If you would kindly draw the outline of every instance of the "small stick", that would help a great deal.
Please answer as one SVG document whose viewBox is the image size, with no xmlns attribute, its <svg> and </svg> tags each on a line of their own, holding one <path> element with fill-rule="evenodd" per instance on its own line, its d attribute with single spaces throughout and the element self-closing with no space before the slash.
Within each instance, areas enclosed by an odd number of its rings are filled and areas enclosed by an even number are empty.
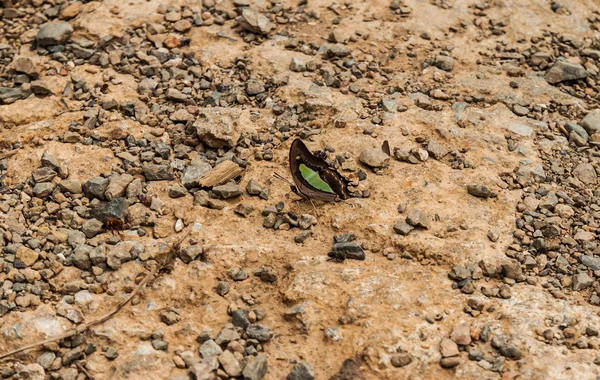
<svg viewBox="0 0 600 380">
<path fill-rule="evenodd" d="M 81 372 L 83 372 L 86 377 L 90 380 L 94 380 L 94 378 L 79 362 L 75 362 L 75 364 Z"/>
<path fill-rule="evenodd" d="M 316 215 L 317 213 L 317 211 L 315 205 L 312 200 L 313 199 L 308 198 L 312 206 L 315 213 Z"/>
<path fill-rule="evenodd" d="M 16 155 L 16 154 L 18 150 L 13 150 L 4 154 L 0 155 L 0 160 L 1 160 L 12 157 L 12 156 Z"/>
<path fill-rule="evenodd" d="M 211 187 L 225 183 L 229 180 L 237 177 L 241 175 L 245 170 L 235 163 L 231 161 L 224 161 L 199 179 L 198 183 L 200 187 Z"/>
</svg>

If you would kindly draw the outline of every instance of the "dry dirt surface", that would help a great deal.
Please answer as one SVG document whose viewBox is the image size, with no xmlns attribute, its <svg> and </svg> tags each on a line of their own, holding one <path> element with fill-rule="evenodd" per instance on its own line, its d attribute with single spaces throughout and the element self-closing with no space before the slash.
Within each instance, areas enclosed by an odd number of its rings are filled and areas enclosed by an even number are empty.
<svg viewBox="0 0 600 380">
<path fill-rule="evenodd" d="M 596 379 L 600 374 L 600 108 L 600 9 L 596 0 L 372 0 L 336 2 L 321 0 L 128 0 L 0 0 L 0 377 L 4 379 L 288 379 Z M 349 199 L 331 203 L 303 200 L 276 173 L 290 181 L 288 150 L 297 137 L 348 181 Z M 381 147 L 387 139 L 391 150 L 388 156 Z"/>
</svg>

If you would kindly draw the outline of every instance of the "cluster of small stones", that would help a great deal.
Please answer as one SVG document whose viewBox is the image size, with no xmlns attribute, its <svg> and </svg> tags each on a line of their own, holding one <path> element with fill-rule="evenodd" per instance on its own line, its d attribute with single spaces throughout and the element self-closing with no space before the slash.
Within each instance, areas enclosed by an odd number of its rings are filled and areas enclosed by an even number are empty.
<svg viewBox="0 0 600 380">
<path fill-rule="evenodd" d="M 84 372 L 80 368 L 86 368 L 87 357 L 97 352 L 99 348 L 96 344 L 87 342 L 85 335 L 78 335 L 57 343 L 52 343 L 44 345 L 43 350 L 37 356 L 34 362 L 26 365 L 19 362 L 14 363 L 10 362 L 3 363 L 3 367 L 0 373 L 1 378 L 37 378 L 41 379 L 45 378 L 58 379 L 75 379 L 79 376 L 84 376 Z M 104 347 L 102 350 L 104 355 L 110 360 L 114 360 L 118 356 L 118 352 L 113 347 Z M 147 335 L 150 337 L 154 334 L 150 333 Z"/>
<path fill-rule="evenodd" d="M 258 44 L 276 32 L 288 38 L 285 47 L 311 57 L 305 60 L 293 59 L 289 68 L 311 78 L 316 85 L 337 88 L 344 94 L 355 93 L 366 110 L 358 116 L 377 126 L 385 122 L 384 112 L 403 112 L 408 108 L 396 99 L 409 94 L 417 107 L 441 111 L 446 101 L 487 105 L 485 97 L 456 94 L 442 88 L 455 65 L 451 46 L 440 46 L 425 32 L 419 38 L 431 42 L 434 53 L 423 60 L 410 45 L 404 53 L 390 47 L 383 55 L 355 55 L 352 45 L 369 39 L 369 34 L 358 31 L 346 37 L 335 27 L 324 42 L 301 41 L 282 26 L 322 19 L 318 11 L 305 11 L 306 1 L 287 8 L 277 3 L 267 3 L 264 13 L 251 8 L 246 0 L 234 0 L 232 9 L 208 0 L 197 9 L 162 5 L 156 10 L 165 20 L 129 29 L 123 37 L 105 36 L 96 41 L 72 40 L 72 21 L 81 11 L 82 2 L 33 1 L 30 7 L 0 9 L 0 67 L 7 75 L 0 77 L 0 104 L 9 104 L 32 95 L 43 97 L 52 93 L 43 76 L 71 75 L 62 95 L 83 102 L 84 119 L 57 140 L 111 148 L 124 164 L 115 172 L 83 182 L 69 180 L 69 170 L 46 153 L 27 183 L 0 186 L 0 211 L 17 215 L 18 223 L 0 224 L 0 247 L 4 250 L 0 265 L 0 317 L 12 310 L 58 300 L 46 282 L 68 265 L 81 269 L 81 280 L 65 284 L 58 314 L 78 324 L 83 316 L 69 305 L 83 292 L 115 294 L 118 290 L 109 280 L 109 273 L 131 259 L 149 260 L 167 246 L 150 251 L 142 245 L 102 236 L 108 222 L 120 221 L 132 227 L 141 236 L 163 237 L 182 230 L 184 216 L 168 209 L 164 201 L 146 191 L 147 182 L 180 179 L 183 186 L 169 189 L 170 198 L 194 196 L 194 204 L 218 210 L 226 206 L 222 200 L 239 198 L 244 192 L 238 183 L 230 182 L 205 190 L 197 182 L 226 159 L 244 168 L 250 158 L 271 161 L 276 144 L 296 133 L 305 138 L 319 132 L 320 110 L 312 104 L 293 105 L 275 96 L 276 89 L 287 82 L 286 76 L 265 78 L 253 72 L 251 59 L 241 55 L 228 65 L 211 65 L 186 52 L 193 28 L 225 24 L 238 34 L 219 32 L 218 37 Z M 565 290 L 583 292 L 592 304 L 600 304 L 600 262 L 597 244 L 597 147 L 600 140 L 600 115 L 595 111 L 582 118 L 581 110 L 551 102 L 547 104 L 509 104 L 515 115 L 546 121 L 554 112 L 576 121 L 564 124 L 548 121 L 549 129 L 566 135 L 574 148 L 545 155 L 542 167 L 527 171 L 522 168 L 504 177 L 509 186 L 524 188 L 523 200 L 518 206 L 516 240 L 506 251 L 511 260 L 498 266 L 484 264 L 456 266 L 450 274 L 455 287 L 469 295 L 476 292 L 475 283 L 483 278 L 502 280 L 500 285 L 479 288 L 486 297 L 511 298 L 511 286 L 518 282 L 541 283 L 557 298 L 565 298 Z M 544 72 L 546 81 L 590 104 L 598 104 L 600 42 L 546 31 L 543 35 L 511 45 L 500 41 L 489 57 L 494 65 L 501 59 L 506 76 L 521 77 L 529 67 Z M 214 373 L 220 377 L 262 378 L 268 363 L 260 353 L 263 341 L 252 335 L 273 335 L 267 327 L 255 327 L 261 312 L 231 309 L 233 321 L 213 339 L 208 333 L 199 337 L 201 359 L 185 351 L 175 353 L 174 362 L 198 378 Z M 504 358 L 518 359 L 522 353 L 505 335 L 490 337 L 490 330 L 459 325 L 441 345 L 443 367 L 456 367 L 462 349 L 484 369 L 501 372 Z M 55 346 L 49 345 L 36 363 L 25 366 L 18 363 L 3 369 L 2 376 L 32 377 L 47 370 L 64 378 L 77 376 L 77 369 L 68 366 L 97 350 L 79 336 Z M 101 83 L 88 83 L 67 70 L 90 63 L 89 72 L 109 67 L 138 79 L 139 102 L 127 101 L 119 104 L 107 94 L 108 86 L 121 84 L 117 78 L 105 74 Z M 541 341 L 581 348 L 597 348 L 597 329 L 579 326 L 577 321 L 548 322 L 553 328 L 538 330 Z M 455 170 L 474 166 L 464 160 L 463 152 L 449 152 L 434 141 L 416 139 L 419 145 L 408 151 L 394 149 L 394 158 L 414 165 L 431 157 L 447 161 Z M 242 136 L 233 121 L 241 115 L 232 106 L 270 108 L 276 117 L 275 125 L 255 136 Z M 283 203 L 263 210 L 265 227 L 285 230 L 297 226 L 304 230 L 294 240 L 303 243 L 317 219 L 309 214 L 300 217 L 283 211 Z M 433 85 L 420 82 L 394 83 L 393 69 L 388 64 L 403 53 L 422 67 L 437 67 Z M 480 39 L 503 36 L 506 23 L 490 19 L 485 12 L 491 5 L 483 1 L 472 6 L 473 24 L 481 30 Z M 105 135 L 95 130 L 117 115 L 154 127 L 152 132 L 137 140 L 118 128 Z M 39 54 L 66 65 L 57 71 L 14 56 L 22 45 L 33 45 Z M 429 228 L 429 217 L 412 209 L 393 228 L 403 236 L 415 228 Z M 362 252 L 361 246 L 344 237 L 335 238 L 333 256 L 347 258 L 348 250 Z M 371 150 L 358 160 L 376 170 L 387 166 L 390 158 Z M 332 166 L 355 172 L 360 180 L 367 176 L 348 156 L 338 155 Z M 180 258 L 187 263 L 204 257 L 202 247 L 194 242 L 180 251 Z M 475 317 L 491 308 L 471 297 L 464 311 Z M 466 190 L 475 197 L 493 198 L 496 194 L 482 185 L 469 185 Z M 217 132 L 207 127 L 217 115 L 202 107 L 218 107 L 225 120 Z M 147 336 L 157 350 L 169 348 L 160 329 Z M 251 180 L 245 192 L 266 200 L 269 191 Z M 259 268 L 254 274 L 266 282 L 275 282 L 278 274 L 271 268 Z M 353 6 L 333 4 L 328 9 L 335 14 L 334 26 Z M 406 18 L 412 10 L 396 0 L 389 5 L 392 13 Z M 297 364 L 288 379 L 310 379 L 292 373 L 311 373 L 310 365 Z M 248 218 L 253 209 L 240 203 L 234 212 Z M 176 309 L 160 315 L 166 324 L 177 319 Z M 234 282 L 248 277 L 242 269 L 229 272 Z M 568 14 L 568 8 L 554 2 L 550 5 L 555 13 Z M 588 20 L 593 28 L 600 28 L 600 16 L 593 14 Z M 340 374 L 355 371 L 351 360 L 345 362 Z M 103 350 L 108 360 L 119 355 L 113 347 Z M 445 10 L 453 6 L 444 0 L 430 1 Z M 395 367 L 411 361 L 398 352 Z M 165 132 L 170 136 L 171 147 L 158 140 Z M 507 138 L 509 151 L 519 149 L 513 139 Z M 491 342 L 485 353 L 473 344 Z M 27 29 L 41 25 L 38 35 L 27 34 Z M 377 138 L 376 128 L 368 127 L 363 132 Z M 557 139 L 556 134 L 544 133 L 540 139 Z M 340 117 L 334 125 L 342 129 L 347 123 Z M 572 63 L 562 57 L 578 57 L 581 63 Z M 238 338 L 227 341 L 218 338 L 237 334 Z M 1 162 L 0 177 L 7 168 L 5 160 Z M 163 216 L 174 213 L 176 224 Z M 459 28 L 451 27 L 449 33 L 459 33 Z M 499 238 L 490 230 L 490 241 Z"/>
<path fill-rule="evenodd" d="M 517 78 L 524 76 L 528 69 L 545 72 L 544 77 L 548 83 L 555 85 L 563 91 L 586 102 L 591 105 L 597 105 L 600 88 L 598 84 L 600 57 L 600 41 L 596 38 L 582 38 L 572 34 L 559 34 L 551 30 L 546 30 L 542 35 L 526 39 L 522 39 L 510 44 L 501 40 L 497 42 L 493 52 L 482 52 L 482 58 L 479 63 L 484 64 L 497 65 L 498 60 L 502 60 L 502 70 L 508 76 Z M 519 103 L 508 104 L 516 115 L 541 120 L 549 113 L 557 112 L 566 117 L 580 116 L 582 110 L 575 107 L 550 102 L 546 105 Z M 479 15 L 476 24 L 483 30 L 495 30 L 499 33 L 503 33 L 485 13 L 485 9 L 476 6 L 475 9 Z M 519 87 L 518 82 L 514 81 L 510 84 L 514 89 Z M 561 5 L 555 9 L 563 11 L 567 9 Z M 590 17 L 589 21 L 592 26 L 594 17 Z"/>
<path fill-rule="evenodd" d="M 487 297 L 492 298 L 508 299 L 511 298 L 511 287 L 518 282 L 525 282 L 534 286 L 537 282 L 535 276 L 525 276 L 522 271 L 519 263 L 515 260 L 511 260 L 497 266 L 481 261 L 477 265 L 471 264 L 454 266 L 449 273 L 449 278 L 454 281 L 452 285 L 453 289 L 459 289 L 462 293 L 470 295 L 477 293 L 477 281 L 485 279 L 487 280 L 492 279 L 501 280 L 503 284 L 495 285 L 491 288 L 488 286 L 480 286 L 479 291 Z M 464 310 L 475 317 L 483 311 L 478 307 L 474 308 L 470 306 Z"/>
<path fill-rule="evenodd" d="M 496 266 L 483 262 L 455 266 L 449 274 L 455 288 L 468 295 L 478 295 L 477 291 L 489 298 L 511 299 L 511 287 L 519 282 L 534 286 L 540 284 L 556 298 L 564 299 L 578 293 L 594 305 L 600 305 L 600 290 L 598 279 L 600 272 L 599 248 L 597 242 L 599 206 L 598 201 L 598 147 L 596 143 L 600 129 L 600 115 L 598 111 L 591 111 L 577 123 L 568 122 L 562 132 L 548 133 L 538 136 L 536 141 L 541 147 L 558 140 L 559 147 L 539 150 L 543 162 L 533 168 L 522 167 L 503 176 L 509 188 L 523 188 L 522 201 L 517 204 L 516 227 L 513 244 L 508 246 L 506 253 L 509 259 Z M 570 349 L 600 349 L 599 331 L 593 326 L 585 326 L 578 320 L 566 316 L 559 319 L 550 318 L 535 331 L 539 340 L 552 345 L 563 345 Z M 474 296 L 468 299 L 463 311 L 474 317 L 496 310 L 494 305 L 487 305 Z M 468 189 L 470 194 L 483 198 L 495 196 L 489 189 L 471 184 Z M 469 350 L 469 359 L 476 360 L 481 364 L 481 350 Z M 487 235 L 491 241 L 498 241 L 498 234 L 491 230 Z M 497 370 L 493 362 L 487 362 L 482 368 Z M 440 363 L 445 367 L 454 362 L 442 354 L 447 362 Z M 484 278 L 487 284 L 477 288 L 476 283 Z M 492 340 L 492 346 L 505 356 Z"/>
<path fill-rule="evenodd" d="M 200 334 L 196 339 L 200 346 L 198 350 L 199 357 L 193 351 L 176 349 L 172 360 L 178 368 L 188 369 L 191 377 L 197 379 L 207 379 L 214 375 L 218 378 L 243 378 L 247 380 L 260 380 L 268 373 L 268 364 L 265 356 L 261 354 L 264 345 L 268 343 L 273 337 L 273 333 L 271 329 L 261 324 L 257 323 L 264 318 L 266 313 L 264 309 L 260 308 L 249 310 L 238 308 L 236 304 L 231 304 L 230 311 L 232 321 L 228 324 L 215 336 L 207 331 Z M 165 314 L 163 321 L 167 324 L 176 323 L 180 318 L 173 318 Z M 167 350 L 167 344 L 162 344 L 163 349 Z M 156 339 L 151 342 L 155 347 Z"/>
<path fill-rule="evenodd" d="M 246 380 L 261 380 L 269 370 L 266 358 L 262 353 L 264 345 L 272 339 L 274 334 L 270 328 L 259 323 L 266 315 L 265 309 L 259 307 L 249 310 L 243 309 L 232 303 L 230 310 L 232 321 L 228 324 L 214 337 L 208 330 L 203 332 L 195 339 L 199 343 L 198 354 L 181 346 L 170 349 L 168 337 L 162 327 L 150 332 L 137 334 L 141 341 L 149 341 L 155 350 L 160 351 L 173 352 L 172 359 L 176 367 L 188 370 L 191 377 L 197 379 L 207 379 L 214 375 L 220 378 L 242 378 Z M 78 368 L 86 368 L 86 358 L 96 352 L 98 348 L 95 344 L 86 342 L 84 335 L 78 335 L 59 344 L 53 343 L 44 346 L 44 350 L 37 357 L 35 363 L 24 365 L 18 363 L 7 363 L 0 374 L 4 378 L 29 378 L 37 376 L 48 376 L 59 379 L 78 377 Z M 159 314 L 163 323 L 170 326 L 181 320 L 177 309 L 171 308 Z M 309 363 L 299 363 L 292 370 L 288 379 L 309 380 L 311 377 L 294 377 L 295 373 L 308 368 L 308 374 L 312 373 L 312 368 Z M 102 347 L 102 354 L 110 361 L 115 360 L 120 354 L 113 346 Z"/>
<path fill-rule="evenodd" d="M 462 364 L 466 355 L 469 360 L 477 362 L 478 366 L 486 370 L 499 373 L 503 373 L 506 360 L 517 360 L 521 359 L 523 355 L 521 351 L 509 336 L 502 334 L 495 334 L 488 325 L 479 326 L 462 323 L 454 326 L 448 338 L 443 338 L 440 342 L 439 348 L 441 356 L 440 365 L 444 368 L 452 368 Z"/>
<path fill-rule="evenodd" d="M 556 298 L 564 298 L 568 291 L 582 292 L 592 304 L 600 305 L 600 296 L 597 279 L 600 261 L 596 256 L 600 251 L 597 243 L 598 221 L 600 206 L 597 199 L 600 191 L 598 187 L 598 149 L 595 144 L 580 146 L 573 138 L 570 146 L 564 140 L 564 148 L 542 152 L 542 163 L 543 175 L 533 176 L 533 180 L 525 185 L 522 201 L 517 205 L 517 218 L 514 244 L 508 247 L 506 254 L 520 262 L 524 270 L 543 279 L 542 286 L 550 291 Z M 576 130 L 589 136 L 590 141 L 599 137 L 600 125 L 600 114 L 596 111 L 591 111 L 578 124 L 572 123 L 567 124 L 572 131 Z"/>
<path fill-rule="evenodd" d="M 347 259 L 360 260 L 365 260 L 366 256 L 363 248 L 368 248 L 367 244 L 362 245 L 355 241 L 358 237 L 354 234 L 350 233 L 344 233 L 346 234 L 335 235 L 332 250 L 328 255 L 331 260 L 342 262 Z"/>
</svg>

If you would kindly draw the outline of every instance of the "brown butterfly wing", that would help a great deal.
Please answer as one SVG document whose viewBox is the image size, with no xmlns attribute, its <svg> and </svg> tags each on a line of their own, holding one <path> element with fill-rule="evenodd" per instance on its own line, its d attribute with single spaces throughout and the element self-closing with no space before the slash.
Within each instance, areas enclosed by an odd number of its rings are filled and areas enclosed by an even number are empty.
<svg viewBox="0 0 600 380">
<path fill-rule="evenodd" d="M 301 174 L 299 168 L 300 164 L 304 163 L 308 167 L 322 175 L 324 171 L 331 171 L 325 162 L 313 156 L 304 143 L 299 139 L 297 139 L 292 143 L 289 154 L 290 171 L 294 182 L 299 193 L 307 198 L 330 202 L 345 199 L 341 197 L 334 187 L 331 188 L 335 193 L 330 193 L 315 189 L 307 182 Z"/>
</svg>

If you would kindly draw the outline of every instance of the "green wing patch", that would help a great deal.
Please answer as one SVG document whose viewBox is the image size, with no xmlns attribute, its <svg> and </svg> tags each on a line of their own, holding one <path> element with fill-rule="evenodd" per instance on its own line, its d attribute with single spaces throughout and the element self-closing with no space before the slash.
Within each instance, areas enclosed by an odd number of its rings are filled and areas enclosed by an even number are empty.
<svg viewBox="0 0 600 380">
<path fill-rule="evenodd" d="M 334 193 L 330 186 L 324 181 L 320 177 L 317 172 L 313 171 L 304 164 L 300 164 L 299 169 L 303 178 L 315 189 L 330 193 Z"/>
</svg>

